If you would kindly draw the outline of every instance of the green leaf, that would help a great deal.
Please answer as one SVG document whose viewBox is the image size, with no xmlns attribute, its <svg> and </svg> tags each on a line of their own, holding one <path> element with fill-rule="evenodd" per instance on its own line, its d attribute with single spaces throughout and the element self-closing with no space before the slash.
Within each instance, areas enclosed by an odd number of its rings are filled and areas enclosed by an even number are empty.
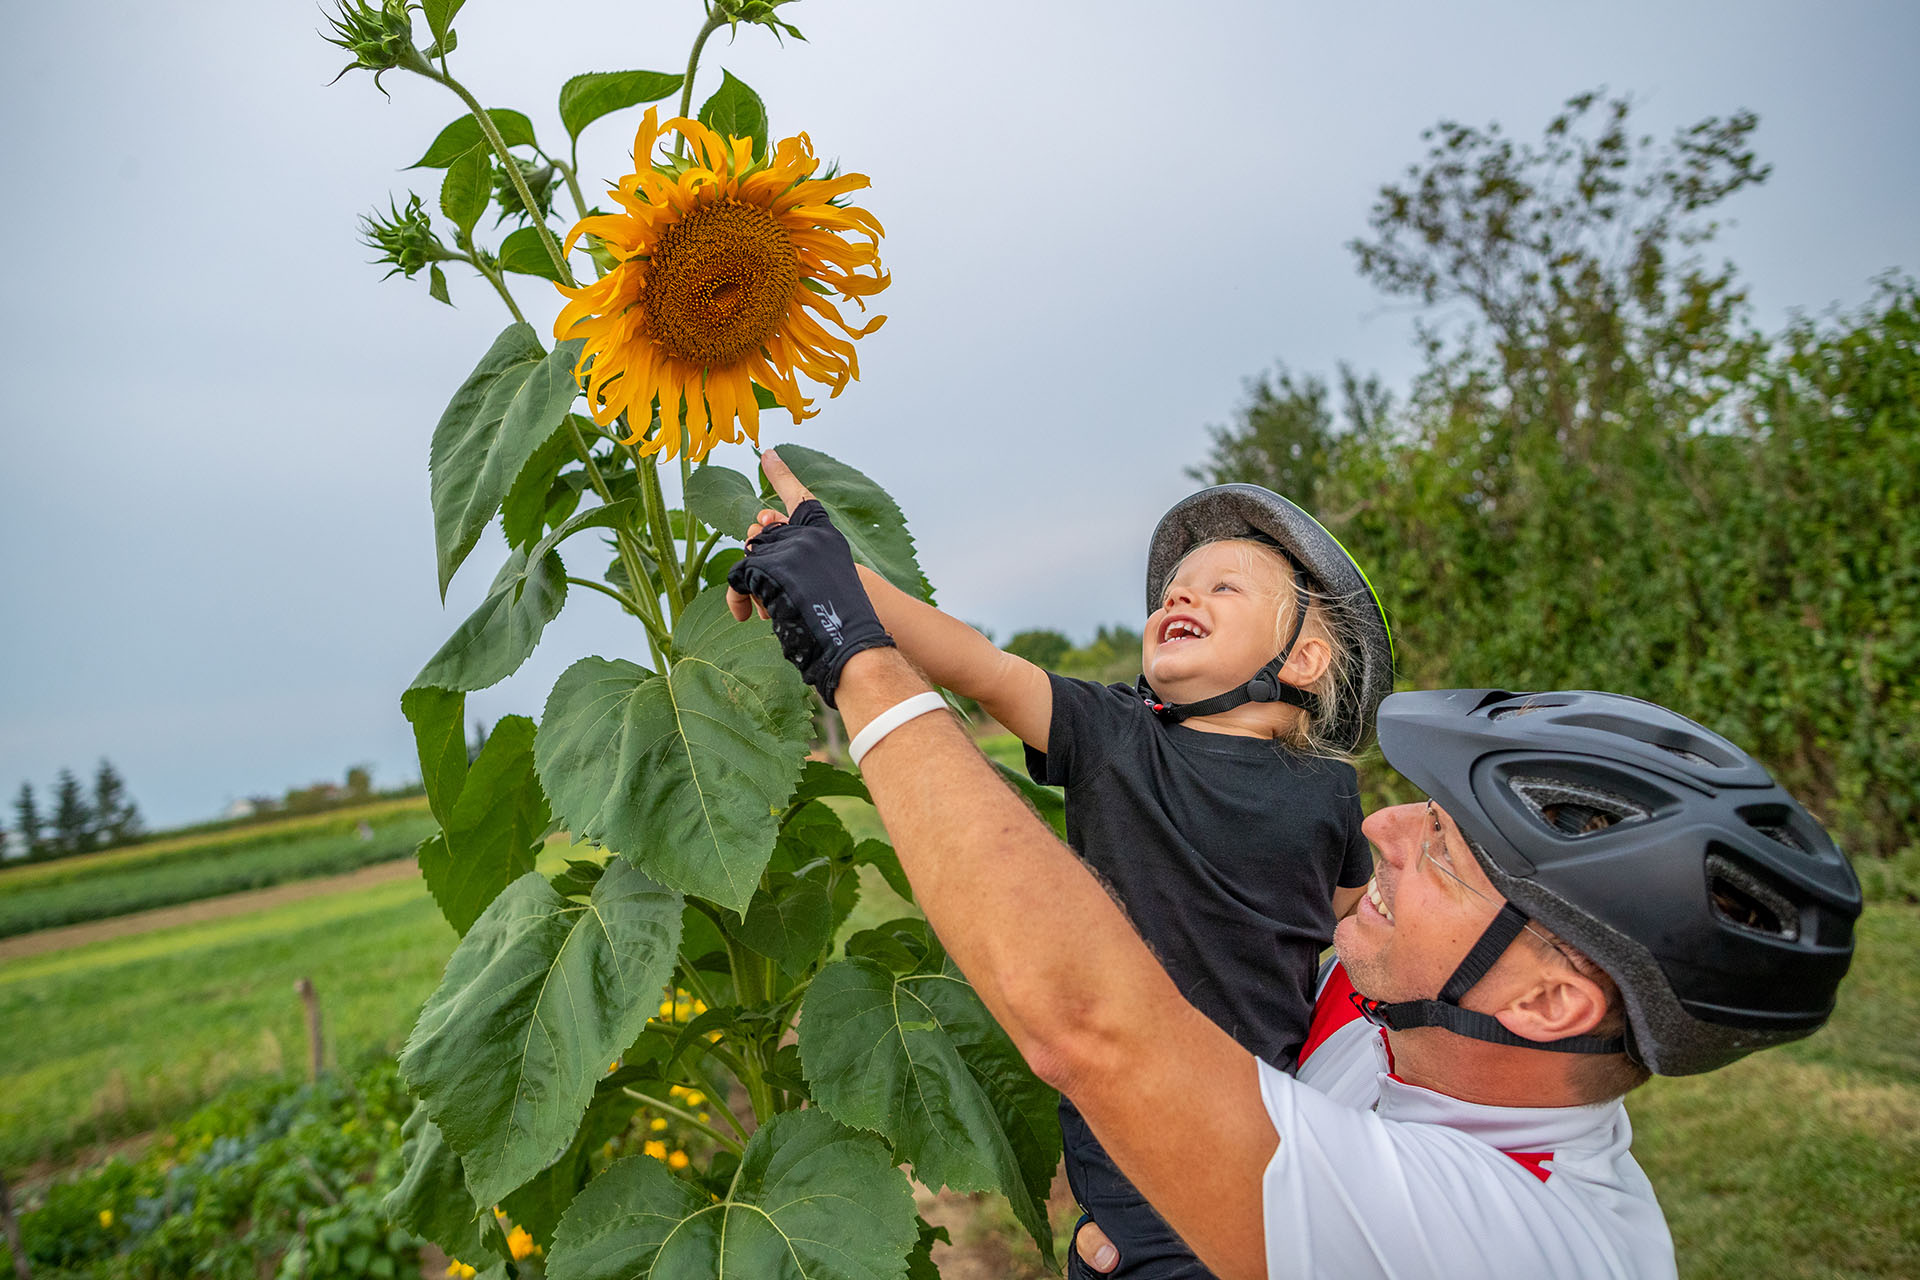
<svg viewBox="0 0 1920 1280">
<path fill-rule="evenodd" d="M 756 158 L 765 156 L 768 144 L 768 120 L 765 106 L 758 94 L 744 83 L 723 69 L 723 85 L 701 106 L 698 119 L 702 123 L 726 137 L 751 137 L 754 141 L 753 151 Z"/>
<path fill-rule="evenodd" d="M 778 873 L 767 876 L 768 885 L 755 893 L 743 921 L 733 931 L 741 943 L 758 954 L 774 960 L 789 978 L 796 979 L 823 955 L 833 935 L 833 912 L 829 899 L 826 867 L 809 874 Z"/>
<path fill-rule="evenodd" d="M 876 960 L 855 957 L 829 965 L 817 974 L 805 997 L 800 1024 L 800 1051 L 816 1105 L 844 1123 L 881 1133 L 924 1185 L 967 1191 L 995 1190 L 1008 1197 L 1016 1216 L 1051 1258 L 1051 1238 L 1044 1201 L 1060 1152 L 1058 1125 L 1040 1111 L 1051 1092 L 1020 1065 L 1025 1080 L 1011 1072 L 988 1028 L 997 1030 L 958 970 L 898 976 Z"/>
<path fill-rule="evenodd" d="M 951 1235 L 945 1226 L 936 1227 L 922 1219 L 917 1219 L 919 1238 L 908 1260 L 906 1280 L 940 1280 L 940 1275 L 931 1255 L 932 1246 L 936 1242 L 951 1243 Z"/>
<path fill-rule="evenodd" d="M 874 866 L 896 895 L 910 903 L 917 901 L 894 847 L 882 840 L 868 839 L 860 842 L 854 849 L 854 863 Z"/>
<path fill-rule="evenodd" d="M 464 728 L 464 692 L 417 686 L 402 693 L 400 708 L 414 730 L 423 783 L 432 813 L 443 826 L 449 823 L 469 772 L 468 748 Z"/>
<path fill-rule="evenodd" d="M 438 265 L 434 264 L 429 269 L 429 291 L 431 297 L 447 305 L 452 306 L 444 273 Z"/>
<path fill-rule="evenodd" d="M 692 473 L 686 484 L 685 503 L 695 517 L 725 536 L 737 540 L 743 539 L 756 514 L 768 504 L 762 500 L 747 477 L 726 467 L 704 464 Z"/>
<path fill-rule="evenodd" d="M 683 899 L 630 866 L 616 863 L 599 879 L 586 905 L 563 898 L 537 872 L 524 875 L 494 899 L 453 953 L 439 988 L 429 998 L 399 1058 L 403 1076 L 458 1153 L 473 1200 L 489 1206 L 526 1182 L 566 1150 L 607 1066 L 637 1037 L 655 1008 L 674 963 Z"/>
<path fill-rule="evenodd" d="M 580 1126 L 565 1154 L 502 1201 L 502 1207 L 515 1224 L 525 1228 L 541 1248 L 552 1248 L 554 1230 L 565 1211 L 590 1178 L 590 1158 L 597 1149 L 624 1130 L 641 1104 L 620 1087 L 630 1082 L 633 1074 L 624 1072 L 601 1080 Z"/>
<path fill-rule="evenodd" d="M 526 551 L 512 550 L 489 590 L 489 594 L 415 677 L 414 684 L 469 691 L 490 686 L 516 671 L 536 647 L 545 626 L 562 610 L 566 596 L 565 570 L 555 547 L 586 527 L 613 527 L 628 518 L 630 503 L 624 501 L 608 506 L 596 506 L 573 516 Z"/>
<path fill-rule="evenodd" d="M 421 0 L 421 8 L 436 42 L 445 45 L 454 18 L 466 0 Z"/>
<path fill-rule="evenodd" d="M 632 71 L 588 73 L 572 77 L 562 87 L 559 94 L 559 116 L 571 139 L 576 139 L 589 123 L 609 113 L 643 103 L 657 101 L 679 90 L 685 77 L 676 73 L 637 70 Z"/>
<path fill-rule="evenodd" d="M 899 507 L 880 487 L 862 473 L 818 451 L 791 444 L 777 446 L 778 456 L 819 500 L 852 547 L 855 558 L 904 591 L 931 603 L 932 591 L 915 559 L 914 543 Z"/>
<path fill-rule="evenodd" d="M 474 1203 L 467 1189 L 458 1154 L 447 1144 L 423 1104 L 417 1104 L 402 1129 L 402 1157 L 406 1173 L 380 1205 L 384 1215 L 436 1244 L 451 1257 L 474 1265 L 487 1260 L 488 1252 L 500 1246 L 490 1213 Z"/>
<path fill-rule="evenodd" d="M 675 661 L 670 676 L 660 676 L 626 660 L 582 659 L 563 673 L 550 694 L 535 745 L 536 768 L 557 813 L 574 838 L 604 842 L 665 883 L 744 913 L 775 841 L 778 817 L 799 778 L 811 722 L 808 694 L 764 623 L 735 623 L 718 588 L 703 592 L 683 613 L 674 634 Z"/>
<path fill-rule="evenodd" d="M 440 194 L 441 212 L 457 226 L 464 241 L 491 200 L 492 172 L 489 147 L 482 144 L 473 147 L 455 159 L 447 166 Z"/>
<path fill-rule="evenodd" d="M 532 748 L 536 727 L 524 716 L 507 716 L 498 720 L 471 770 L 467 783 L 442 834 L 423 843 L 417 856 L 430 892 L 454 930 L 464 936 L 493 899 L 512 882 L 533 869 L 549 823 L 548 807 L 533 772 Z"/>
<path fill-rule="evenodd" d="M 530 458 L 562 421 L 579 390 L 572 371 L 581 346 L 577 340 L 558 344 L 551 354 L 543 349 L 529 324 L 517 323 L 504 330 L 452 398 L 436 426 L 430 455 L 430 494 L 434 512 L 436 551 L 441 595 Z"/>
<path fill-rule="evenodd" d="M 857 774 L 836 767 L 823 761 L 808 760 L 804 766 L 800 782 L 792 798 L 791 804 L 797 805 L 827 797 L 853 797 L 871 803 L 871 798 L 863 781 Z"/>
<path fill-rule="evenodd" d="M 552 491 L 562 469 L 576 457 L 572 435 L 563 422 L 534 451 L 513 481 L 501 506 L 502 530 L 510 546 L 531 547 L 545 531 L 553 497 Z"/>
<path fill-rule="evenodd" d="M 470 113 L 457 119 L 442 130 L 419 161 L 409 167 L 446 168 L 463 155 L 477 147 L 487 146 L 486 140 L 477 120 Z M 503 108 L 491 108 L 487 113 L 507 146 L 535 145 L 535 135 L 530 120 L 520 112 Z"/>
<path fill-rule="evenodd" d="M 547 1264 L 551 1280 L 823 1280 L 900 1280 L 905 1256 L 919 1239 L 911 1185 L 875 1138 L 847 1129 L 815 1109 L 781 1113 L 753 1134 L 726 1198 L 716 1201 L 692 1182 L 675 1177 L 658 1161 L 639 1156 L 616 1163 L 584 1190 L 561 1221 Z"/>
<path fill-rule="evenodd" d="M 501 243 L 498 255 L 499 265 L 506 271 L 535 276 L 562 283 L 558 269 L 547 251 L 538 228 L 529 225 L 510 233 Z"/>
</svg>

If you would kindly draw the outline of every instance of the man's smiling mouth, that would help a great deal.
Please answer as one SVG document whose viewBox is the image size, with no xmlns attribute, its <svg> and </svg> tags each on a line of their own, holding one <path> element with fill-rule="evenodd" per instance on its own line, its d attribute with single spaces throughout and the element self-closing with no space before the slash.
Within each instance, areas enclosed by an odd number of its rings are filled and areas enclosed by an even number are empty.
<svg viewBox="0 0 1920 1280">
<path fill-rule="evenodd" d="M 1377 873 L 1366 885 L 1365 900 L 1391 925 L 1395 920 L 1391 909 L 1386 903 L 1381 893 Z"/>
</svg>

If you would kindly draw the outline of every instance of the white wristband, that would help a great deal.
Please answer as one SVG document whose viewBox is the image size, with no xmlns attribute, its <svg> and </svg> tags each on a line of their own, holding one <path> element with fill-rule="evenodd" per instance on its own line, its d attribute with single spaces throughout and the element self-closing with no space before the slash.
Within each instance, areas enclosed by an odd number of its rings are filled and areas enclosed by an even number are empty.
<svg viewBox="0 0 1920 1280">
<path fill-rule="evenodd" d="M 908 698 L 882 712 L 866 725 L 853 739 L 848 749 L 851 761 L 857 768 L 867 753 L 885 736 L 903 724 L 922 715 L 944 709 L 947 704 L 940 693 L 929 691 Z"/>
</svg>

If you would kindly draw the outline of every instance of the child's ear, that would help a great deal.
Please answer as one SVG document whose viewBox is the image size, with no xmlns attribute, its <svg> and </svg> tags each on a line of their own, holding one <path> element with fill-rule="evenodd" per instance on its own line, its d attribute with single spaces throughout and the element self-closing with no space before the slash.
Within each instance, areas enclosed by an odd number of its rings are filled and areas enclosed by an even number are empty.
<svg viewBox="0 0 1920 1280">
<path fill-rule="evenodd" d="M 1331 648 L 1323 638 L 1307 637 L 1299 640 L 1279 673 L 1282 680 L 1297 687 L 1311 687 L 1324 676 L 1331 662 Z"/>
</svg>

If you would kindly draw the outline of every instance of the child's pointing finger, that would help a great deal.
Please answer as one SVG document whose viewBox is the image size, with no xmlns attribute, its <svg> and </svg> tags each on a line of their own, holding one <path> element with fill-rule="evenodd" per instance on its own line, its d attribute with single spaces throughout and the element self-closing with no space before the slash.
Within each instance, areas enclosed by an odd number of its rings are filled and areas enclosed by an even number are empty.
<svg viewBox="0 0 1920 1280">
<path fill-rule="evenodd" d="M 761 454 L 761 466 L 764 474 L 790 513 L 801 503 L 814 497 L 779 457 L 776 451 L 769 449 Z"/>
</svg>

